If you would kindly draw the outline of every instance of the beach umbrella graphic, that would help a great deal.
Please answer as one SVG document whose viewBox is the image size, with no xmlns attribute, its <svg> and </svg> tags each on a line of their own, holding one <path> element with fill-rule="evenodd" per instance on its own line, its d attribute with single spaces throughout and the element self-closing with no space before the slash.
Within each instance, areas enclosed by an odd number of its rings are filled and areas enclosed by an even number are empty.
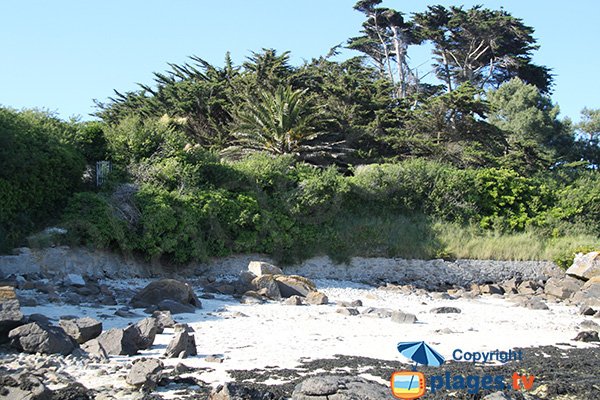
<svg viewBox="0 0 600 400">
<path fill-rule="evenodd" d="M 419 364 L 430 366 L 439 366 L 444 363 L 445 359 L 430 346 L 423 341 L 416 342 L 400 342 L 397 347 L 399 352 L 404 356 L 415 362 L 415 368 L 418 363 Z"/>
<path fill-rule="evenodd" d="M 417 342 L 400 342 L 397 347 L 399 352 L 416 363 L 412 370 L 416 370 L 417 364 L 427 365 L 428 366 L 439 366 L 445 362 L 445 358 L 437 352 L 423 341 Z M 411 390 L 414 377 L 413 375 L 408 385 L 408 390 Z"/>
</svg>

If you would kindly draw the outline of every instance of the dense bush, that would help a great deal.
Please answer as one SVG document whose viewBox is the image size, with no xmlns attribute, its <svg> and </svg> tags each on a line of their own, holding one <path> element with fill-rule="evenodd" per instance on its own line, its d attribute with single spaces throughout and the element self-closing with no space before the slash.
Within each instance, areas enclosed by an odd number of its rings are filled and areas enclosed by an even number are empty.
<svg viewBox="0 0 600 400">
<path fill-rule="evenodd" d="M 25 234 L 56 217 L 74 191 L 80 186 L 85 164 L 84 159 L 72 146 L 61 142 L 61 136 L 73 128 L 67 123 L 62 122 L 45 113 L 39 112 L 18 112 L 0 107 L 0 250 L 7 250 L 18 244 Z"/>
</svg>

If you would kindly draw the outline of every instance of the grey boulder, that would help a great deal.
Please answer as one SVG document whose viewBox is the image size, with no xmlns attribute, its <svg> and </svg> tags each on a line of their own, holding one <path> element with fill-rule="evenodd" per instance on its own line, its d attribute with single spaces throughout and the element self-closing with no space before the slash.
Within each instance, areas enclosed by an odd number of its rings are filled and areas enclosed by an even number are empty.
<svg viewBox="0 0 600 400">
<path fill-rule="evenodd" d="M 139 332 L 140 339 L 137 344 L 137 345 L 140 350 L 144 350 L 149 348 L 153 345 L 158 329 L 159 325 L 157 319 L 152 317 L 148 317 L 143 319 L 135 324 Z"/>
<path fill-rule="evenodd" d="M 166 299 L 158 303 L 158 309 L 161 311 L 168 311 L 172 314 L 195 313 L 196 311 L 196 306 L 190 305 L 192 304 L 181 303 L 174 300 Z"/>
<path fill-rule="evenodd" d="M 54 326 L 42 325 L 36 322 L 34 322 L 15 328 L 9 332 L 9 337 L 12 346 L 21 351 L 29 353 L 58 354 L 67 355 L 71 353 L 74 349 L 78 347 L 77 343 L 69 336 L 65 332 L 62 328 Z"/>
<path fill-rule="evenodd" d="M 288 298 L 294 295 L 298 295 L 304 297 L 310 292 L 317 290 L 316 285 L 310 280 L 304 277 L 295 275 L 274 275 L 274 278 L 277 283 L 282 297 Z"/>
<path fill-rule="evenodd" d="M 0 343 L 5 343 L 9 340 L 8 333 L 24 323 L 24 317 L 20 309 L 19 301 L 15 298 L 11 299 L 0 299 Z"/>
<path fill-rule="evenodd" d="M 128 355 L 128 356 L 136 354 L 139 350 L 138 345 L 141 341 L 139 329 L 135 325 L 131 325 L 123 329 L 114 328 L 101 333 L 97 339 L 99 343 L 105 350 L 107 354 L 112 355 Z"/>
<path fill-rule="evenodd" d="M 133 386 L 150 389 L 155 387 L 161 378 L 163 368 L 163 364 L 160 360 L 153 358 L 148 359 L 142 358 L 133 362 L 132 367 L 126 378 L 127 383 Z"/>
<path fill-rule="evenodd" d="M 165 300 L 171 300 L 185 305 L 189 305 L 195 308 L 202 308 L 201 302 L 195 294 L 192 287 L 187 283 L 172 279 L 160 279 L 149 284 L 133 296 L 130 302 L 131 306 L 139 308 L 143 308 L 158 304 Z"/>
<path fill-rule="evenodd" d="M 85 318 L 71 319 L 60 319 L 59 324 L 67 334 L 80 344 L 84 343 L 99 336 L 102 331 L 102 322 L 101 322 L 89 317 L 83 317 Z"/>
<path fill-rule="evenodd" d="M 195 339 L 193 331 L 190 333 L 187 327 L 183 327 L 175 333 L 173 338 L 167 347 L 165 351 L 164 356 L 168 358 L 185 358 L 189 356 L 193 356 L 197 355 Z"/>
<path fill-rule="evenodd" d="M 405 324 L 412 324 L 417 322 L 417 318 L 415 314 L 405 313 L 401 311 L 393 311 L 391 314 L 391 319 L 393 322 Z"/>
</svg>

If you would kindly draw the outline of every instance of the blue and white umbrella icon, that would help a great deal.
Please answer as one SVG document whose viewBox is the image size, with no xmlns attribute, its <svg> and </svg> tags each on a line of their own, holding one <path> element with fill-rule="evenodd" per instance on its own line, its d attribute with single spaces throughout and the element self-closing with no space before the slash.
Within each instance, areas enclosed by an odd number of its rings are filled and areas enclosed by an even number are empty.
<svg viewBox="0 0 600 400">
<path fill-rule="evenodd" d="M 400 342 L 397 347 L 399 352 L 404 356 L 412 360 L 417 364 L 420 364 L 430 366 L 439 366 L 445 362 L 444 358 L 430 346 L 423 341 L 417 342 Z"/>
</svg>

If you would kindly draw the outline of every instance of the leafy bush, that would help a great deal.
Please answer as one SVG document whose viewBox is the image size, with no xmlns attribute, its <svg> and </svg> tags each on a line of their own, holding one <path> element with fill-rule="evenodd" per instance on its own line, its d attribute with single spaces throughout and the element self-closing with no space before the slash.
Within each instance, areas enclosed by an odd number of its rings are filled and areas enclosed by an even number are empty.
<svg viewBox="0 0 600 400">
<path fill-rule="evenodd" d="M 72 127 L 43 112 L 17 112 L 0 107 L 0 205 L 0 250 L 7 250 L 18 244 L 25 235 L 55 217 L 58 210 L 62 210 L 70 195 L 80 186 L 84 168 L 84 159 L 73 147 L 60 141 L 61 130 L 68 130 Z"/>
</svg>

